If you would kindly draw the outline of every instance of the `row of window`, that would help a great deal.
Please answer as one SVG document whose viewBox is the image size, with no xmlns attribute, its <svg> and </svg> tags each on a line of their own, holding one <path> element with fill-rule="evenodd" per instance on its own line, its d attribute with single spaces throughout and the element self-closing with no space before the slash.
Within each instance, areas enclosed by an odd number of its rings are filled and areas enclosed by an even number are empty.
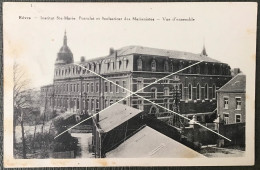
<svg viewBox="0 0 260 170">
<path fill-rule="evenodd" d="M 223 113 L 224 124 L 229 124 L 230 122 L 229 118 L 230 119 L 229 113 Z M 239 123 L 243 121 L 241 119 L 241 114 L 235 114 L 235 123 Z"/>
<path fill-rule="evenodd" d="M 209 89 L 208 84 L 205 84 L 203 89 L 200 84 L 197 84 L 195 91 L 196 91 L 195 95 L 195 99 L 198 100 L 199 100 L 203 97 L 205 99 L 209 99 Z M 191 84 L 188 84 L 188 99 L 191 100 L 193 99 L 193 91 L 194 89 Z M 151 98 L 157 99 L 157 89 L 156 87 L 152 87 L 151 90 Z M 180 83 L 178 87 L 176 84 L 175 89 L 178 90 L 179 90 L 181 98 L 182 100 L 183 98 L 183 85 L 181 84 Z M 165 87 L 163 90 L 163 94 L 164 96 L 168 96 L 170 95 L 170 91 L 169 87 Z M 216 97 L 216 85 L 213 85 L 212 88 L 212 98 L 215 99 Z M 137 90 L 141 89 L 142 88 L 141 86 L 137 84 Z M 204 90 L 204 96 L 200 96 L 202 95 L 201 91 Z"/>
<path fill-rule="evenodd" d="M 117 93 L 119 93 L 120 90 L 120 85 L 122 88 L 122 92 L 126 92 L 126 90 L 125 90 L 127 87 L 126 81 L 122 81 L 122 84 L 120 84 L 120 81 L 115 81 L 115 82 L 118 86 L 115 85 L 111 82 L 104 82 L 104 92 L 109 92 L 111 93 L 115 91 Z M 77 84 L 67 84 L 59 85 L 55 86 L 55 93 L 66 92 L 80 92 L 80 85 L 79 83 Z M 83 87 L 82 91 L 85 92 L 92 92 L 98 93 L 99 91 L 99 83 L 97 82 L 95 83 L 83 83 L 82 86 Z"/>
<path fill-rule="evenodd" d="M 117 93 L 119 93 L 120 89 L 121 88 L 122 90 L 123 93 L 126 92 L 127 86 L 126 81 L 122 81 L 122 84 L 120 84 L 120 81 L 115 81 L 116 85 L 111 82 L 104 82 L 104 92 L 108 92 L 113 93 L 115 91 Z M 118 86 L 122 86 L 120 87 Z M 121 87 L 123 87 L 122 89 Z"/>
<path fill-rule="evenodd" d="M 237 110 L 241 110 L 241 97 L 236 97 L 235 100 L 235 109 Z M 223 101 L 224 104 L 224 109 L 229 109 L 229 97 L 225 97 L 223 98 L 224 102 Z"/>
<path fill-rule="evenodd" d="M 202 64 L 199 64 L 195 66 L 189 68 L 182 72 L 189 74 L 217 74 L 222 75 L 222 74 L 226 75 L 230 75 L 230 69 L 228 66 L 224 66 L 221 64 L 213 64 L 206 63 Z M 170 62 L 170 65 L 168 60 L 165 60 L 164 64 L 164 68 L 163 66 L 165 72 L 172 72 L 180 70 L 192 64 L 194 64 L 190 61 L 182 61 L 175 63 Z M 158 70 L 157 67 L 157 63 L 155 59 L 153 59 L 149 65 L 151 65 L 151 70 L 152 72 L 156 72 Z M 139 71 L 143 71 L 143 66 L 144 64 L 142 59 L 140 58 L 138 58 L 137 63 L 137 70 Z"/>
<path fill-rule="evenodd" d="M 82 68 L 83 67 L 75 66 L 71 66 L 73 67 L 63 68 L 59 68 L 55 70 L 55 76 L 64 76 L 75 75 L 88 73 L 88 71 L 87 70 Z M 90 64 L 84 65 L 85 68 L 94 72 L 100 72 L 101 66 L 101 64 L 97 64 L 94 63 Z M 117 67 L 119 69 L 121 69 L 121 67 L 125 68 L 129 67 L 128 66 L 129 61 L 127 59 L 125 60 L 121 60 L 117 61 Z M 115 62 L 111 61 L 104 64 L 106 70 L 114 70 L 116 68 L 115 66 Z"/>
</svg>

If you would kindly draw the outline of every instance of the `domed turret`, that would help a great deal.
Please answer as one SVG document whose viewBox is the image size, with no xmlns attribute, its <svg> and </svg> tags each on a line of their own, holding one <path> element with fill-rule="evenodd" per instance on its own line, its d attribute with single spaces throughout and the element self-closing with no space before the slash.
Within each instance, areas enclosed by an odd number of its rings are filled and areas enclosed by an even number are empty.
<svg viewBox="0 0 260 170">
<path fill-rule="evenodd" d="M 70 49 L 67 45 L 67 40 L 66 31 L 65 31 L 63 43 L 63 45 L 60 49 L 60 50 L 57 55 L 57 59 L 56 60 L 55 65 L 67 64 L 72 63 L 74 62 L 73 55 Z"/>
</svg>

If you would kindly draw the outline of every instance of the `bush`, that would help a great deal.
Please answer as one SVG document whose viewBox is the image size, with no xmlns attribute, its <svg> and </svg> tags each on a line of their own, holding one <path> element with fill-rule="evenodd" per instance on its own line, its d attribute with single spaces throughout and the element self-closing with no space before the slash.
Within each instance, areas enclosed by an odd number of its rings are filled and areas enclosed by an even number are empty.
<svg viewBox="0 0 260 170">
<path fill-rule="evenodd" d="M 70 133 L 66 132 L 65 133 L 56 138 L 53 143 L 53 151 L 56 152 L 72 151 L 76 151 L 77 147 L 78 141 L 76 138 L 72 137 Z M 61 118 L 54 121 L 54 126 L 57 132 L 58 135 L 66 130 L 67 130 L 68 124 L 66 124 L 66 121 L 62 118 Z"/>
</svg>

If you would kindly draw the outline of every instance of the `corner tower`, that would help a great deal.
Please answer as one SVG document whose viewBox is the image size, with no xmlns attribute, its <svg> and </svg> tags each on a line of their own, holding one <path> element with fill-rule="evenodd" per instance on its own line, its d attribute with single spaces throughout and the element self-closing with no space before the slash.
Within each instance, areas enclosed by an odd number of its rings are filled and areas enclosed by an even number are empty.
<svg viewBox="0 0 260 170">
<path fill-rule="evenodd" d="M 74 62 L 73 55 L 70 49 L 67 45 L 67 39 L 66 32 L 65 30 L 63 42 L 63 46 L 60 49 L 57 55 L 57 59 L 56 60 L 55 65 L 60 65 L 73 63 Z"/>
</svg>

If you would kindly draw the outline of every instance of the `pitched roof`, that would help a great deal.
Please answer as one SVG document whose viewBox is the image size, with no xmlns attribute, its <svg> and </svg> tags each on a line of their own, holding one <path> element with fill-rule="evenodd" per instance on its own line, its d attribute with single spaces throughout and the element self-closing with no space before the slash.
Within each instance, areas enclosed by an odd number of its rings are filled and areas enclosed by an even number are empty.
<svg viewBox="0 0 260 170">
<path fill-rule="evenodd" d="M 144 128 L 128 139 L 120 145 L 115 149 L 111 151 L 106 154 L 106 157 L 111 158 L 159 158 L 157 157 L 164 158 L 200 158 L 205 157 L 199 153 L 180 143 L 172 139 L 153 129 L 148 126 L 145 126 Z"/>
<path fill-rule="evenodd" d="M 147 47 L 137 46 L 127 46 L 118 50 L 118 54 L 119 56 L 122 55 L 137 54 L 146 55 L 165 56 L 171 58 L 179 59 L 188 60 L 200 61 L 203 60 L 207 62 L 215 62 L 220 63 L 219 61 L 211 58 L 206 55 L 190 53 L 191 52 L 186 52 L 170 50 L 160 49 Z"/>
<path fill-rule="evenodd" d="M 246 88 L 246 76 L 244 74 L 240 73 L 241 74 L 238 74 L 223 86 L 217 91 L 219 92 L 245 92 Z"/>
<path fill-rule="evenodd" d="M 104 132 L 108 132 L 118 126 L 130 119 L 138 114 L 142 112 L 142 111 L 129 106 L 118 103 L 117 103 L 112 106 L 107 108 L 99 114 L 99 121 L 98 123 L 100 127 Z"/>
<path fill-rule="evenodd" d="M 200 61 L 202 60 L 208 62 L 222 63 L 219 61 L 208 57 L 208 55 L 198 54 L 187 52 L 178 51 L 172 50 L 161 49 L 148 47 L 138 46 L 125 46 L 127 47 L 123 47 L 117 50 L 117 56 L 121 56 L 135 54 L 145 55 L 158 56 L 162 56 L 171 58 L 175 59 L 186 60 Z M 83 63 L 94 62 L 99 60 L 108 59 L 114 57 L 114 54 L 110 54 L 110 55 L 98 57 L 93 58 L 85 60 Z"/>
</svg>

